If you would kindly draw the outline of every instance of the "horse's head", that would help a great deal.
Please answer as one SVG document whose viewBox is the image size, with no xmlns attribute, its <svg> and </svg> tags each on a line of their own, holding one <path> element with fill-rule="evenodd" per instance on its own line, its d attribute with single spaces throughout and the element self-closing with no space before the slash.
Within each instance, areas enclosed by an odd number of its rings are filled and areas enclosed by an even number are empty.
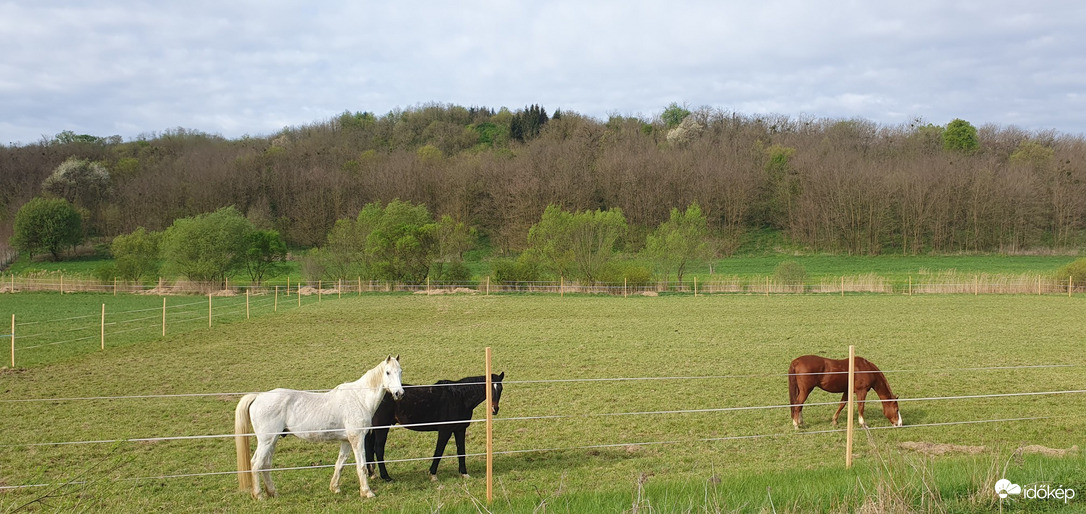
<svg viewBox="0 0 1086 514">
<path fill-rule="evenodd" d="M 382 377 L 381 375 L 382 386 L 384 390 L 391 394 L 394 400 L 399 400 L 404 395 L 404 391 L 401 380 L 402 378 L 402 368 L 399 361 L 399 354 L 394 359 L 390 354 L 381 365 Z"/>
<path fill-rule="evenodd" d="M 902 417 L 900 413 L 896 395 L 892 395 L 889 400 L 881 401 L 885 417 L 890 421 L 893 426 L 899 427 L 903 425 Z"/>
<path fill-rule="evenodd" d="M 504 377 L 504 371 L 500 374 L 492 374 L 491 376 L 493 391 L 491 405 L 492 414 L 497 415 L 499 411 L 499 403 L 502 392 L 502 381 Z"/>
</svg>

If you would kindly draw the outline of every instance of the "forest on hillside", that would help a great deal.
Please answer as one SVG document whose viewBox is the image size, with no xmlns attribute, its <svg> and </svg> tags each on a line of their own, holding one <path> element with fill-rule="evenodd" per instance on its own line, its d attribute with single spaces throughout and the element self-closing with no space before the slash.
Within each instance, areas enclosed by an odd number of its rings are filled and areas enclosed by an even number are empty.
<svg viewBox="0 0 1086 514">
<path fill-rule="evenodd" d="M 1086 141 L 1082 137 L 993 126 L 975 127 L 961 119 L 944 126 L 920 123 L 884 127 L 866 120 L 750 115 L 705 108 L 691 112 L 674 104 L 652 119 L 617 116 L 602 120 L 534 105 L 515 111 L 429 103 L 383 115 L 356 111 L 262 137 L 230 139 L 180 127 L 130 141 L 64 132 L 34 144 L 0 147 L 0 240 L 8 241 L 18 208 L 42 193 L 58 166 L 73 158 L 99 163 L 108 175 L 91 190 L 67 188 L 63 193 L 82 211 L 87 235 L 107 239 L 143 227 L 157 232 L 176 220 L 232 205 L 258 227 L 277 230 L 294 248 L 322 245 L 337 219 L 356 217 L 365 204 L 401 199 L 474 227 L 500 253 L 524 250 L 529 229 L 552 203 L 570 211 L 620 208 L 631 228 L 627 248 L 638 251 L 648 231 L 667 220 L 671 209 L 697 203 L 705 214 L 723 255 L 735 251 L 747 233 L 777 231 L 792 245 L 809 250 L 855 254 L 973 252 L 1008 252 L 1079 248 L 1086 240 Z"/>
</svg>

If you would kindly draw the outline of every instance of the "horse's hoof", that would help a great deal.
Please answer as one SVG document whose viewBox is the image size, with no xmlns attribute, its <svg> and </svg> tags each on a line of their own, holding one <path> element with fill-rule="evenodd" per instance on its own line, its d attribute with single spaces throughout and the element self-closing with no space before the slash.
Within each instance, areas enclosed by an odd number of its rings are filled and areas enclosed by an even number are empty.
<svg viewBox="0 0 1086 514">
<path fill-rule="evenodd" d="M 435 474 L 431 474 L 430 477 L 430 481 L 433 482 L 437 482 L 438 480 L 437 475 Z"/>
<path fill-rule="evenodd" d="M 469 474 L 465 473 L 461 474 L 461 476 L 462 478 L 467 479 L 471 478 Z"/>
<path fill-rule="evenodd" d="M 393 482 L 394 480 L 389 476 L 382 476 L 381 479 L 386 482 Z"/>
<path fill-rule="evenodd" d="M 361 493 L 361 497 L 364 498 L 374 498 L 375 494 L 371 491 L 373 490 L 366 490 Z"/>
<path fill-rule="evenodd" d="M 330 487 L 330 490 L 332 493 L 339 494 L 341 493 L 341 489 L 338 487 Z"/>
</svg>

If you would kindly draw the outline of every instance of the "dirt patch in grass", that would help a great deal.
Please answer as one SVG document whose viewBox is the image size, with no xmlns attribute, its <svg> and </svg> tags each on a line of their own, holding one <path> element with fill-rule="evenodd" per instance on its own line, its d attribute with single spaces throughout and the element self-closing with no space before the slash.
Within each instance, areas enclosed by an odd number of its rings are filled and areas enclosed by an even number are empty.
<svg viewBox="0 0 1086 514">
<path fill-rule="evenodd" d="M 935 456 L 950 454 L 980 454 L 988 451 L 988 448 L 984 446 L 974 446 L 958 445 L 942 443 L 916 442 L 909 441 L 900 443 L 899 446 L 904 449 Z"/>
<path fill-rule="evenodd" d="M 477 294 L 478 291 L 468 288 L 459 287 L 454 289 L 438 288 L 427 290 L 417 291 L 413 294 L 430 295 L 459 294 Z"/>
<path fill-rule="evenodd" d="M 1040 454 L 1051 457 L 1064 457 L 1070 455 L 1078 454 L 1079 450 L 1079 446 L 1075 445 L 1070 448 L 1065 449 L 1057 448 L 1050 448 L 1039 445 L 1027 445 L 1017 449 L 1016 453 L 1023 454 Z"/>
</svg>

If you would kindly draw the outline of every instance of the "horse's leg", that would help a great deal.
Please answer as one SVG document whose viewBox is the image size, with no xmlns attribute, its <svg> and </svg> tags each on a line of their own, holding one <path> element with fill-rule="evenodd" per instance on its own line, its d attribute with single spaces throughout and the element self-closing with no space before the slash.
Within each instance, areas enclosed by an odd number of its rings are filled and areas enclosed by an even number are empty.
<svg viewBox="0 0 1086 514">
<path fill-rule="evenodd" d="M 452 433 L 450 430 L 439 430 L 433 460 L 429 471 L 431 481 L 436 482 L 437 480 L 437 469 L 445 448 Z"/>
<path fill-rule="evenodd" d="M 368 477 L 366 471 L 366 461 L 364 447 L 364 439 L 367 429 L 362 431 L 348 431 L 348 441 L 353 449 L 356 460 L 358 477 L 360 482 L 360 495 L 364 498 L 371 498 L 375 496 L 368 484 Z"/>
<path fill-rule="evenodd" d="M 374 463 L 375 461 L 374 456 L 375 452 L 374 445 L 375 440 L 374 433 L 375 431 L 371 429 L 364 438 L 364 445 L 367 465 L 366 466 L 369 478 L 374 478 L 376 471 Z"/>
<path fill-rule="evenodd" d="M 463 478 L 470 478 L 466 466 L 466 457 L 465 442 L 466 428 L 462 428 L 455 431 L 454 432 L 455 439 L 458 455 L 459 472 Z"/>
<path fill-rule="evenodd" d="M 330 484 L 330 490 L 334 493 L 340 493 L 341 491 L 339 486 L 341 475 L 341 471 L 347 458 L 351 451 L 351 446 L 349 442 L 343 441 L 340 446 L 340 450 L 334 468 L 334 472 Z"/>
<path fill-rule="evenodd" d="M 862 388 L 856 391 L 856 401 L 858 405 L 858 422 L 860 426 L 866 428 L 864 417 L 864 408 L 866 395 L 868 392 L 868 388 Z"/>
<path fill-rule="evenodd" d="M 842 398 L 839 406 L 832 418 L 832 423 L 835 427 L 838 423 L 839 414 L 840 414 L 842 410 L 847 404 L 848 393 L 846 392 L 842 394 Z"/>
<path fill-rule="evenodd" d="M 796 398 L 791 408 L 792 410 L 792 416 L 794 428 L 798 429 L 803 425 L 802 410 L 802 405 L 808 397 L 811 391 L 812 390 L 805 387 L 800 387 Z"/>
<path fill-rule="evenodd" d="M 251 466 L 253 474 L 253 489 L 252 494 L 254 498 L 261 498 L 261 477 L 263 480 L 263 491 L 269 497 L 275 497 L 277 492 L 271 477 L 270 469 L 272 465 L 272 459 L 276 443 L 278 438 L 278 434 L 266 435 L 268 434 L 257 434 L 258 444 L 251 461 Z"/>
<path fill-rule="evenodd" d="M 385 428 L 370 431 L 374 437 L 374 447 L 376 460 L 380 475 L 383 480 L 389 482 L 394 481 L 389 475 L 384 461 L 385 455 L 385 450 L 389 429 Z M 367 453 L 367 461 L 370 461 L 371 454 Z"/>
</svg>

